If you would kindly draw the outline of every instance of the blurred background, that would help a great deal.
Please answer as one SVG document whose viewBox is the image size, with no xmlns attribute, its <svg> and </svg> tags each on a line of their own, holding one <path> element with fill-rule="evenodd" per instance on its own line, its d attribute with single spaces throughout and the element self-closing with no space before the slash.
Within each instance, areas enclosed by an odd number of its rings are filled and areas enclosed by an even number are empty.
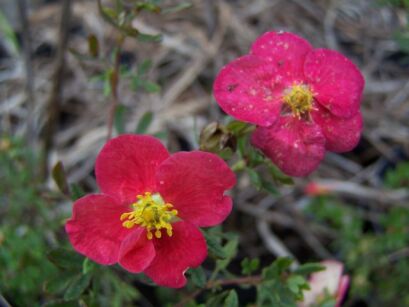
<svg viewBox="0 0 409 307">
<path fill-rule="evenodd" d="M 291 31 L 309 40 L 313 46 L 336 49 L 351 59 L 364 73 L 366 84 L 361 110 L 364 118 L 364 131 L 358 147 L 352 152 L 344 154 L 328 153 L 317 171 L 305 178 L 291 180 L 271 168 L 252 169 L 238 173 L 238 184 L 233 194 L 235 209 L 223 227 L 240 235 L 238 253 L 230 264 L 232 272 L 240 273 L 240 263 L 246 257 L 257 258 L 262 265 L 279 256 L 291 256 L 299 263 L 332 258 L 342 261 L 352 280 L 344 306 L 409 306 L 409 23 L 409 2 L 405 0 L 247 0 L 138 1 L 0 0 L 0 306 L 30 306 L 43 305 L 86 306 L 86 299 L 78 299 L 81 294 L 98 295 L 95 306 L 165 306 L 172 298 L 172 291 L 149 286 L 118 268 L 99 271 L 102 282 L 98 287 L 73 271 L 71 265 L 87 270 L 94 264 L 71 262 L 77 256 L 70 248 L 62 225 L 71 213 L 72 200 L 86 193 L 98 190 L 93 171 L 96 156 L 108 137 L 124 133 L 150 133 L 162 139 L 171 152 L 196 149 L 201 145 L 200 132 L 211 122 L 226 123 L 226 117 L 216 104 L 212 95 L 212 84 L 221 67 L 237 57 L 247 53 L 253 41 L 263 32 L 275 30 Z M 53 250 L 58 247 L 68 248 L 55 264 Z M 250 300 L 254 293 L 244 290 L 238 294 L 244 303 Z M 68 295 L 64 290 L 74 284 L 86 285 L 72 290 Z M 69 255 L 72 260 L 64 269 L 61 259 Z M 124 6 L 117 10 L 119 1 Z"/>
</svg>

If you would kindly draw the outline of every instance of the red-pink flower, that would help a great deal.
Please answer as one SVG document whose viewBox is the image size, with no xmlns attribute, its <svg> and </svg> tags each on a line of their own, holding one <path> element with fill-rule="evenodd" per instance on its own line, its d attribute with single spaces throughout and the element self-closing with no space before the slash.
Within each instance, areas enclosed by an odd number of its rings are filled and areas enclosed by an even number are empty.
<svg viewBox="0 0 409 307">
<path fill-rule="evenodd" d="M 304 298 L 302 302 L 297 305 L 300 307 L 307 307 L 316 306 L 328 297 L 328 296 L 334 298 L 336 303 L 334 307 L 339 307 L 345 295 L 349 285 L 349 275 L 343 275 L 343 265 L 341 262 L 334 260 L 326 260 L 319 263 L 325 267 L 325 270 L 317 272 L 312 274 L 309 280 L 310 290 L 304 291 Z"/>
<path fill-rule="evenodd" d="M 232 199 L 223 194 L 235 184 L 235 176 L 224 161 L 214 154 L 198 151 L 177 153 L 170 155 L 164 146 L 154 137 L 143 135 L 123 135 L 109 141 L 103 148 L 97 157 L 95 170 L 97 182 L 101 190 L 100 194 L 85 195 L 74 203 L 72 218 L 66 224 L 66 230 L 73 246 L 80 253 L 101 264 L 108 265 L 118 263 L 127 270 L 134 273 L 144 272 L 148 276 L 158 285 L 177 288 L 186 285 L 185 273 L 187 269 L 199 266 L 207 256 L 207 248 L 205 240 L 198 227 L 214 226 L 222 222 L 232 210 Z"/>
<path fill-rule="evenodd" d="M 217 102 L 225 112 L 237 119 L 258 125 L 252 136 L 252 144 L 259 148 L 286 174 L 294 176 L 304 176 L 316 169 L 323 158 L 326 150 L 337 152 L 350 151 L 358 144 L 362 128 L 362 119 L 360 111 L 360 104 L 364 83 L 361 73 L 353 63 L 337 51 L 325 49 L 314 49 L 306 40 L 292 33 L 280 32 L 267 32 L 257 39 L 252 46 L 250 53 L 231 62 L 221 70 L 214 83 L 214 94 Z"/>
</svg>

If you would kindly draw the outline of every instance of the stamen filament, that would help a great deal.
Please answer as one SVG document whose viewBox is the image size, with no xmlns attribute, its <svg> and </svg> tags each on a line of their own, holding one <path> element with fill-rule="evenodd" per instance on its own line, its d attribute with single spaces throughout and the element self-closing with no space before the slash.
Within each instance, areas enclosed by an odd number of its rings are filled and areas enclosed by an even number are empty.
<svg viewBox="0 0 409 307">
<path fill-rule="evenodd" d="M 132 212 L 125 212 L 120 216 L 120 220 L 123 221 L 122 225 L 126 228 L 130 229 L 137 225 L 146 228 L 147 233 L 147 237 L 149 240 L 153 239 L 153 235 L 152 231 L 154 232 L 154 236 L 159 240 L 162 236 L 161 229 L 166 229 L 167 236 L 171 237 L 173 235 L 171 222 L 177 217 L 178 212 L 176 209 L 172 209 L 173 205 L 169 203 L 165 203 L 160 195 L 156 193 L 152 195 L 149 191 L 142 195 L 137 196 L 138 201 L 132 204 L 133 210 Z"/>
<path fill-rule="evenodd" d="M 286 90 L 283 99 L 285 103 L 289 105 L 294 116 L 301 118 L 301 116 L 311 111 L 313 108 L 312 101 L 313 103 L 313 94 L 308 85 L 302 84 L 296 84 Z"/>
</svg>

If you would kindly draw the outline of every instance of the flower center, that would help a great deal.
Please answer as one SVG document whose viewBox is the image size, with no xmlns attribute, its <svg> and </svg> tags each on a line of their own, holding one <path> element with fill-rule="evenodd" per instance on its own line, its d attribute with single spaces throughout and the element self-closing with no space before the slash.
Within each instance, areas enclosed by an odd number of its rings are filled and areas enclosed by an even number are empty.
<svg viewBox="0 0 409 307">
<path fill-rule="evenodd" d="M 308 112 L 312 109 L 313 94 L 308 85 L 301 84 L 297 84 L 285 90 L 283 98 L 284 102 L 289 105 L 293 114 L 299 118 L 304 114 Z"/>
<path fill-rule="evenodd" d="M 138 195 L 137 197 L 138 201 L 132 204 L 133 210 L 134 211 L 121 214 L 120 220 L 123 221 L 122 225 L 129 229 L 137 225 L 147 228 L 147 237 L 150 241 L 153 237 L 152 231 L 154 231 L 155 237 L 159 239 L 162 236 L 161 229 L 166 229 L 167 235 L 172 237 L 172 227 L 171 222 L 178 214 L 177 210 L 173 209 L 173 205 L 169 203 L 165 203 L 159 193 L 154 193 L 153 195 L 149 192 L 147 192 L 143 195 Z"/>
</svg>

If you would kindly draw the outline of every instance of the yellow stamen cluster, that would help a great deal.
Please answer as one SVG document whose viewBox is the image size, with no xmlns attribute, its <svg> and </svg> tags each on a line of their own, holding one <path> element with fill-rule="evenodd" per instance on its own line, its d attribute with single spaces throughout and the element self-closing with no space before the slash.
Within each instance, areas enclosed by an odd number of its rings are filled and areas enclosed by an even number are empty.
<svg viewBox="0 0 409 307">
<path fill-rule="evenodd" d="M 147 237 L 150 241 L 153 237 L 152 230 L 155 236 L 158 240 L 162 236 L 161 229 L 166 229 L 167 236 L 172 236 L 172 227 L 171 223 L 172 219 L 176 218 L 178 213 L 177 210 L 173 209 L 173 205 L 169 203 L 165 203 L 160 194 L 156 193 L 152 195 L 149 191 L 142 195 L 137 196 L 138 201 L 132 205 L 134 211 L 121 214 L 120 220 L 123 221 L 122 225 L 129 229 L 137 225 L 146 228 L 147 232 Z"/>
<path fill-rule="evenodd" d="M 299 118 L 304 114 L 312 110 L 313 94 L 308 85 L 300 84 L 296 84 L 286 90 L 283 99 L 285 103 L 289 105 L 293 114 Z"/>
</svg>

